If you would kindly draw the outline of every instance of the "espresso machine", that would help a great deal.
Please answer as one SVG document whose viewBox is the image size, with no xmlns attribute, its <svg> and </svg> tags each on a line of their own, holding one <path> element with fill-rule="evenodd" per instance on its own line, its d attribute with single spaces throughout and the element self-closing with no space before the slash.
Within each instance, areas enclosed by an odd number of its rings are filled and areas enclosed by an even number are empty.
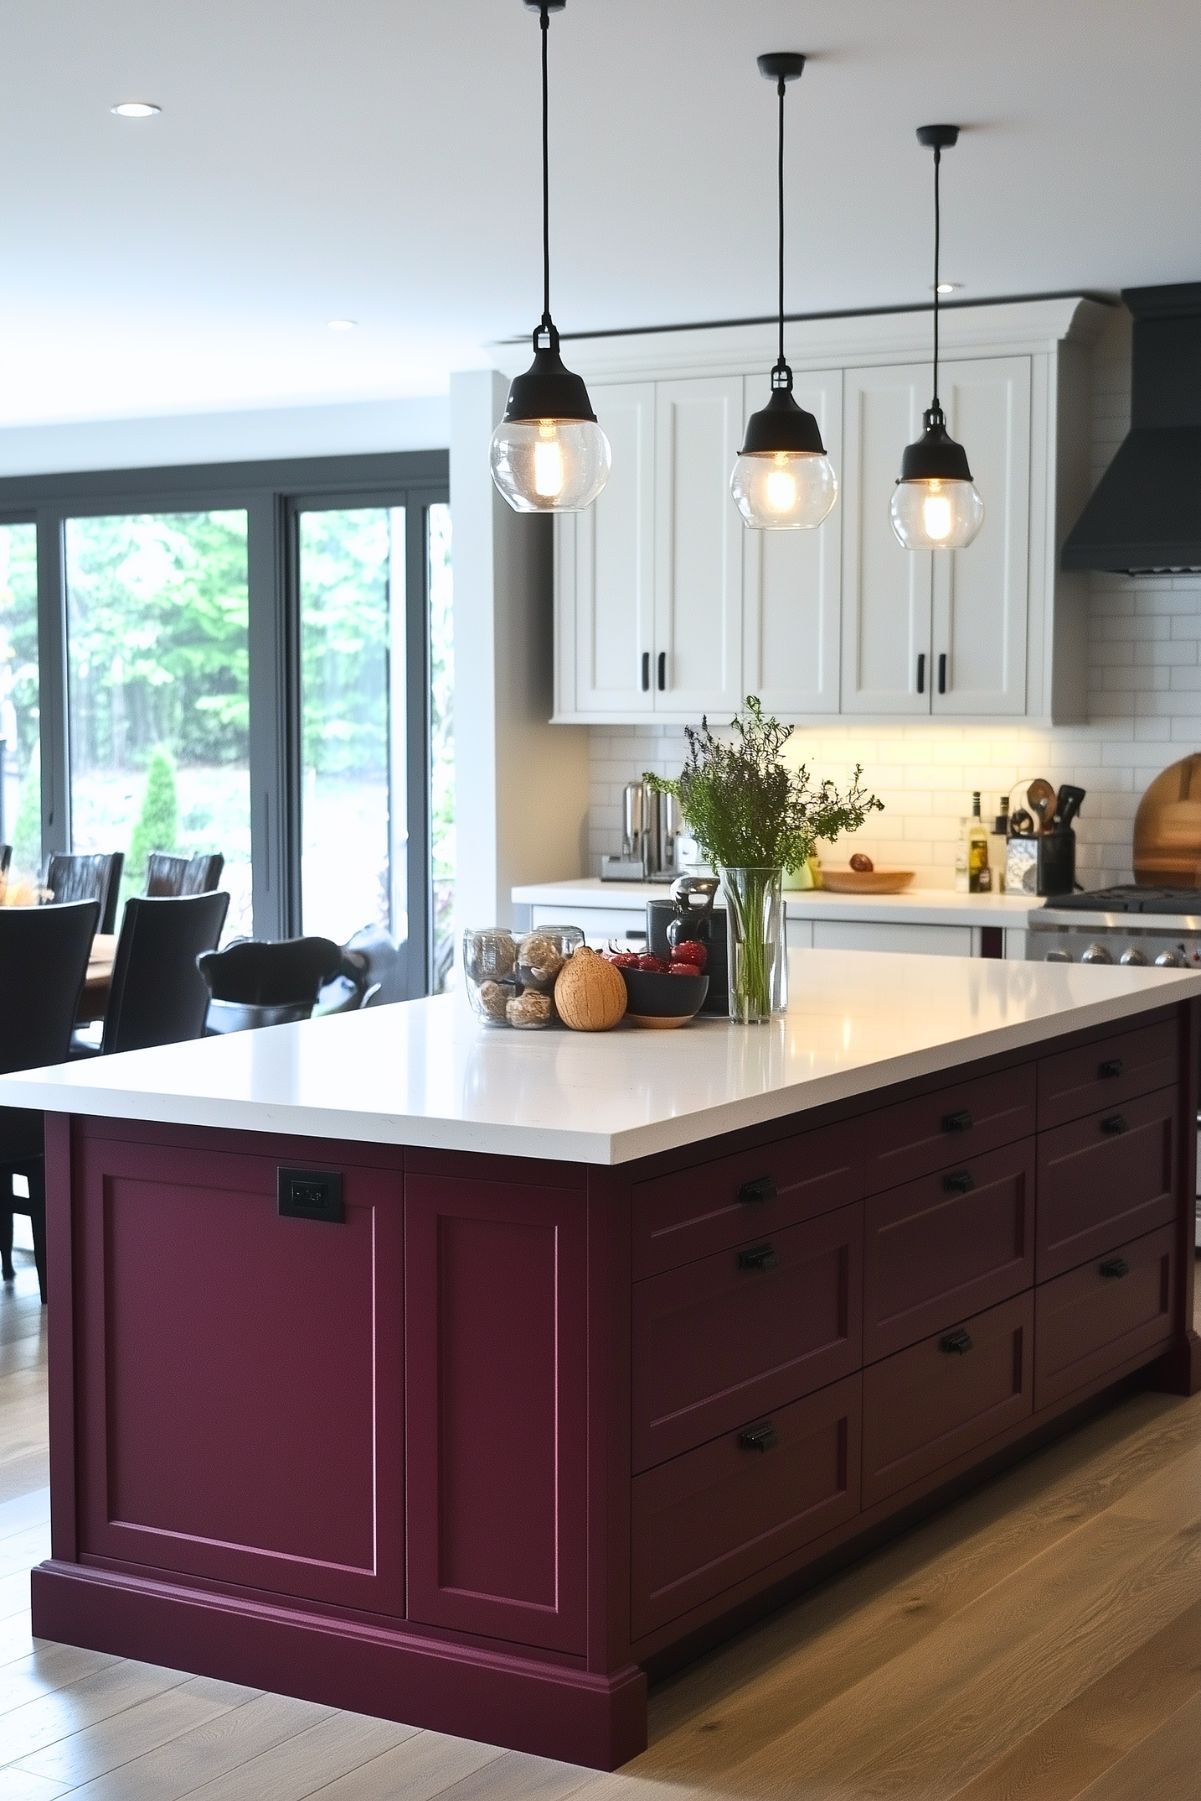
<svg viewBox="0 0 1201 1801">
<path fill-rule="evenodd" d="M 659 793 L 644 780 L 626 784 L 623 791 L 621 851 L 619 855 L 601 857 L 601 880 L 643 880 L 670 883 L 679 872 L 681 825 L 678 803 L 673 795 Z"/>
</svg>

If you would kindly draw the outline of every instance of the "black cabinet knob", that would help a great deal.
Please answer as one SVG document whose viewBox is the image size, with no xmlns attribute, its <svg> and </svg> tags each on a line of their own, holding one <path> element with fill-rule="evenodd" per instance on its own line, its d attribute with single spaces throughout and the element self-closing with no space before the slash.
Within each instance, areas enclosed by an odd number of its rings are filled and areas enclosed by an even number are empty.
<svg viewBox="0 0 1201 1801">
<path fill-rule="evenodd" d="M 943 1116 L 941 1123 L 942 1130 L 947 1133 L 962 1133 L 971 1129 L 973 1123 L 971 1114 L 966 1110 L 958 1110 Z"/>
<path fill-rule="evenodd" d="M 1122 1058 L 1114 1058 L 1103 1061 L 1098 1067 L 1098 1077 L 1102 1079 L 1110 1079 L 1120 1077 L 1124 1071 L 1124 1064 Z"/>
<path fill-rule="evenodd" d="M 975 1180 L 970 1171 L 963 1170 L 945 1173 L 942 1183 L 945 1192 L 965 1194 L 973 1191 L 975 1187 Z"/>
<path fill-rule="evenodd" d="M 737 1256 L 737 1264 L 739 1269 L 751 1271 L 768 1271 L 778 1267 L 779 1259 L 770 1243 L 741 1250 Z"/>
<path fill-rule="evenodd" d="M 940 1351 L 945 1354 L 952 1355 L 965 1355 L 973 1349 L 973 1342 L 968 1332 L 964 1328 L 960 1328 L 943 1336 L 940 1340 Z"/>
<path fill-rule="evenodd" d="M 756 1204 L 777 1200 L 778 1192 L 775 1180 L 768 1175 L 742 1182 L 738 1191 L 738 1202 L 745 1204 Z"/>
<path fill-rule="evenodd" d="M 1122 1279 L 1130 1273 L 1130 1267 L 1124 1258 L 1119 1256 L 1107 1260 L 1100 1265 L 1099 1272 L 1103 1279 L 1111 1280 Z"/>
<path fill-rule="evenodd" d="M 1123 1135 L 1130 1129 L 1125 1117 L 1119 1113 L 1103 1118 L 1101 1122 L 1101 1128 L 1104 1133 L 1110 1135 Z"/>
<path fill-rule="evenodd" d="M 741 1448 L 763 1453 L 775 1447 L 778 1441 L 775 1428 L 768 1422 L 745 1430 L 739 1436 L 738 1443 Z"/>
</svg>

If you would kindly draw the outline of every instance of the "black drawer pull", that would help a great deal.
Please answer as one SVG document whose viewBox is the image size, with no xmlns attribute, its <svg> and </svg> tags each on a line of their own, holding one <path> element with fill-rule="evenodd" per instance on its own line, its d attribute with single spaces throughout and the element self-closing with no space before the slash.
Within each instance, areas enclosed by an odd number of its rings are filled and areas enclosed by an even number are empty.
<svg viewBox="0 0 1201 1801">
<path fill-rule="evenodd" d="M 1130 1272 L 1130 1267 L 1124 1258 L 1119 1256 L 1107 1260 L 1099 1266 L 1099 1272 L 1102 1278 L 1110 1280 L 1121 1279 L 1127 1276 Z"/>
<path fill-rule="evenodd" d="M 743 1270 L 766 1271 L 778 1268 L 779 1259 L 771 1244 L 764 1244 L 740 1251 L 737 1256 L 737 1267 Z"/>
<path fill-rule="evenodd" d="M 650 651 L 643 651 L 641 659 L 641 688 L 643 692 L 650 692 Z"/>
<path fill-rule="evenodd" d="M 959 1110 L 942 1116 L 941 1126 L 943 1131 L 949 1133 L 959 1133 L 969 1131 L 972 1127 L 972 1115 L 966 1110 Z"/>
<path fill-rule="evenodd" d="M 1122 1058 L 1113 1058 L 1102 1062 L 1098 1068 L 1098 1077 L 1102 1079 L 1108 1079 L 1120 1077 L 1124 1072 L 1124 1064 Z"/>
<path fill-rule="evenodd" d="M 975 1180 L 970 1171 L 963 1170 L 948 1173 L 943 1176 L 942 1185 L 945 1192 L 952 1193 L 966 1194 L 973 1191 L 976 1185 Z"/>
<path fill-rule="evenodd" d="M 749 1180 L 741 1184 L 738 1191 L 738 1202 L 745 1204 L 755 1204 L 773 1201 L 778 1198 L 777 1184 L 769 1175 Z"/>
<path fill-rule="evenodd" d="M 1130 1129 L 1126 1118 L 1119 1113 L 1105 1117 L 1101 1122 L 1101 1130 L 1108 1135 L 1123 1135 Z"/>
<path fill-rule="evenodd" d="M 968 1332 L 962 1327 L 941 1337 L 939 1349 L 942 1353 L 950 1355 L 965 1355 L 973 1349 L 973 1342 Z"/>
<path fill-rule="evenodd" d="M 739 1435 L 738 1443 L 741 1448 L 763 1453 L 775 1447 L 778 1441 L 775 1429 L 769 1422 L 746 1430 Z"/>
</svg>

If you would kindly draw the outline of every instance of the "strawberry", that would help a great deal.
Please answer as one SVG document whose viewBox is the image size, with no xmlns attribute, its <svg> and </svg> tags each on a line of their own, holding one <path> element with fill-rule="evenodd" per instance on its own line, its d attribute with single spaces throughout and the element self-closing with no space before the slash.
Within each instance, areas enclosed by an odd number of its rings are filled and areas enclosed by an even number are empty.
<svg viewBox="0 0 1201 1801">
<path fill-rule="evenodd" d="M 695 977 L 700 973 L 694 964 L 686 962 L 675 962 L 670 965 L 667 972 L 669 975 Z"/>
<path fill-rule="evenodd" d="M 695 972 L 702 972 L 706 968 L 708 955 L 707 948 L 704 943 L 696 940 L 682 942 L 674 948 L 672 956 L 673 963 L 692 965 Z"/>
<path fill-rule="evenodd" d="M 669 966 L 665 960 L 651 953 L 644 953 L 637 958 L 637 967 L 645 972 L 666 973 Z"/>
</svg>

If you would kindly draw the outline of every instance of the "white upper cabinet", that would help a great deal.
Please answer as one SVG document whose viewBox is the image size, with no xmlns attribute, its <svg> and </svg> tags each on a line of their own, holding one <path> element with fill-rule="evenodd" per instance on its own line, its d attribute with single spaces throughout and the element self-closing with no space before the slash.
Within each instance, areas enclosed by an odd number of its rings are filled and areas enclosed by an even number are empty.
<svg viewBox="0 0 1201 1801">
<path fill-rule="evenodd" d="M 952 553 L 904 551 L 892 532 L 888 508 L 905 446 L 919 437 L 931 387 L 929 312 L 795 322 L 789 340 L 798 401 L 816 414 L 841 484 L 837 507 L 820 527 L 804 533 L 746 530 L 729 495 L 729 476 L 747 418 L 766 398 L 774 348 L 770 327 L 714 327 L 572 342 L 572 365 L 584 374 L 613 449 L 612 476 L 593 510 L 556 521 L 556 719 L 588 723 L 686 722 L 731 714 L 748 692 L 784 718 L 999 718 L 1064 722 L 1084 716 L 1088 584 L 1058 568 L 1061 542 L 1088 494 L 1088 352 L 1106 309 L 1070 298 L 947 309 L 943 317 L 940 389 L 950 433 L 965 446 L 986 510 L 974 544 Z"/>
<path fill-rule="evenodd" d="M 743 558 L 743 681 L 745 692 L 759 696 L 766 710 L 777 715 L 815 716 L 837 714 L 839 707 L 841 608 L 841 493 L 843 458 L 842 371 L 794 374 L 794 393 L 798 404 L 817 418 L 825 445 L 840 481 L 840 499 L 822 526 L 807 530 L 765 531 L 739 526 Z M 745 417 L 764 405 L 769 391 L 765 376 L 746 379 L 742 404 Z"/>
</svg>

